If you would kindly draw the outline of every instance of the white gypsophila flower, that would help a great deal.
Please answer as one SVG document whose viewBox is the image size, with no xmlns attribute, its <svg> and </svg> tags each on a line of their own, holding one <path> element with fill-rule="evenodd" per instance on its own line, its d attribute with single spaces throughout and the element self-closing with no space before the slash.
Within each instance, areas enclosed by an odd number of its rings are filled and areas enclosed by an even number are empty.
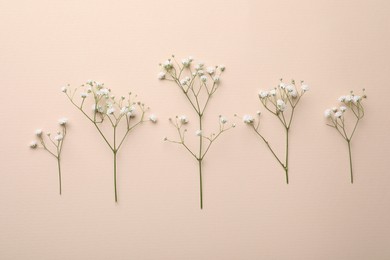
<svg viewBox="0 0 390 260">
<path fill-rule="evenodd" d="M 339 102 L 344 102 L 346 98 L 346 96 L 340 96 L 338 99 Z"/>
<path fill-rule="evenodd" d="M 187 124 L 189 121 L 185 115 L 182 115 L 178 117 L 178 118 L 182 125 L 183 124 Z"/>
<path fill-rule="evenodd" d="M 288 92 L 292 92 L 296 89 L 295 88 L 292 84 L 288 84 L 286 87 L 286 89 Z"/>
<path fill-rule="evenodd" d="M 218 84 L 220 82 L 220 78 L 217 76 L 216 75 L 213 79 L 216 84 Z"/>
<path fill-rule="evenodd" d="M 154 123 L 158 122 L 157 121 L 157 116 L 153 114 L 152 113 L 149 117 L 149 120 Z"/>
<path fill-rule="evenodd" d="M 286 109 L 286 105 L 284 101 L 280 99 L 278 99 L 277 102 L 277 106 L 278 110 L 282 112 Z"/>
<path fill-rule="evenodd" d="M 182 86 L 186 86 L 188 82 L 186 79 L 182 79 L 180 82 L 180 83 Z"/>
<path fill-rule="evenodd" d="M 114 107 L 110 107 L 108 108 L 106 113 L 108 114 L 106 115 L 110 115 L 114 114 L 115 110 L 115 108 Z"/>
<path fill-rule="evenodd" d="M 206 71 L 208 74 L 213 75 L 215 72 L 215 67 L 207 67 Z"/>
<path fill-rule="evenodd" d="M 30 148 L 34 149 L 38 147 L 38 143 L 36 141 L 32 141 L 29 145 Z"/>
<path fill-rule="evenodd" d="M 103 107 L 99 105 L 93 104 L 92 106 L 92 110 L 99 113 L 103 113 L 104 111 Z"/>
<path fill-rule="evenodd" d="M 225 117 L 221 116 L 220 118 L 220 122 L 223 124 L 226 124 L 227 123 L 227 119 Z"/>
<path fill-rule="evenodd" d="M 198 76 L 200 76 L 204 75 L 204 71 L 201 69 L 197 71 Z"/>
<path fill-rule="evenodd" d="M 88 80 L 87 79 L 86 84 L 91 85 L 93 84 L 93 80 Z"/>
<path fill-rule="evenodd" d="M 189 56 L 188 59 L 191 63 L 193 61 L 193 57 L 191 56 Z"/>
<path fill-rule="evenodd" d="M 67 87 L 62 87 L 61 90 L 64 94 L 65 93 L 67 92 Z"/>
<path fill-rule="evenodd" d="M 244 115 L 243 118 L 243 122 L 247 124 L 252 124 L 254 122 L 254 118 L 250 115 Z"/>
<path fill-rule="evenodd" d="M 104 88 L 100 88 L 102 89 L 98 90 L 96 94 L 99 96 L 108 96 L 110 91 L 108 90 L 110 89 Z"/>
<path fill-rule="evenodd" d="M 60 118 L 58 121 L 59 124 L 63 126 L 67 124 L 68 120 L 67 118 L 63 117 L 64 118 Z"/>
<path fill-rule="evenodd" d="M 166 73 L 164 72 L 159 72 L 158 75 L 158 79 L 161 80 L 165 79 L 166 75 Z"/>
<path fill-rule="evenodd" d="M 266 98 L 266 96 L 267 98 L 269 93 L 266 91 L 260 91 L 259 93 L 259 97 L 262 99 Z"/>
<path fill-rule="evenodd" d="M 186 58 L 182 60 L 182 63 L 184 67 L 189 67 L 191 62 L 189 58 Z"/>
<path fill-rule="evenodd" d="M 43 130 L 41 129 L 36 129 L 35 131 L 35 135 L 39 137 L 42 136 L 43 132 Z"/>
<path fill-rule="evenodd" d="M 87 93 L 84 93 L 84 92 L 80 94 L 81 98 L 86 98 L 87 97 Z"/>
<path fill-rule="evenodd" d="M 346 97 L 345 95 L 345 100 L 343 101 L 347 103 L 351 102 L 353 97 L 349 95 L 347 95 Z"/>
<path fill-rule="evenodd" d="M 302 88 L 303 92 L 306 92 L 310 90 L 310 88 L 307 84 L 303 84 L 302 86 L 301 84 L 301 90 Z"/>
<path fill-rule="evenodd" d="M 171 60 L 168 60 L 163 63 L 163 68 L 168 71 L 171 69 L 172 69 L 173 66 Z"/>
<path fill-rule="evenodd" d="M 224 72 L 226 68 L 225 67 L 224 65 L 219 65 L 219 68 L 221 72 Z"/>
<path fill-rule="evenodd" d="M 353 97 L 353 101 L 355 104 L 361 100 L 361 97 L 356 95 L 354 96 Z"/>
<path fill-rule="evenodd" d="M 196 130 L 195 133 L 196 136 L 202 136 L 202 130 Z"/>
<path fill-rule="evenodd" d="M 281 83 L 280 81 L 279 86 L 281 89 L 285 89 L 286 88 L 286 84 L 282 82 Z"/>
<path fill-rule="evenodd" d="M 337 118 L 341 118 L 343 114 L 341 111 L 339 111 L 335 113 L 335 117 Z"/>
<path fill-rule="evenodd" d="M 134 118 L 136 115 L 135 110 L 129 110 L 131 111 L 127 112 L 127 116 L 131 118 Z"/>
<path fill-rule="evenodd" d="M 289 95 L 294 98 L 298 97 L 298 93 L 295 89 L 291 92 L 289 92 Z"/>
<path fill-rule="evenodd" d="M 269 91 L 269 95 L 274 96 L 276 96 L 276 89 L 273 89 Z"/>
<path fill-rule="evenodd" d="M 256 114 L 260 116 L 261 112 L 261 111 L 258 110 L 257 112 L 256 110 Z"/>
<path fill-rule="evenodd" d="M 337 107 L 333 107 L 332 110 L 334 113 L 338 111 L 338 108 Z"/>
<path fill-rule="evenodd" d="M 129 107 L 127 106 L 123 107 L 122 107 L 120 111 L 121 116 L 122 115 L 127 114 L 128 110 L 129 112 Z"/>
<path fill-rule="evenodd" d="M 207 77 L 204 75 L 203 74 L 200 78 L 201 81 L 205 83 L 207 81 Z"/>
<path fill-rule="evenodd" d="M 54 138 L 54 140 L 59 141 L 61 141 L 63 139 L 63 135 L 61 134 L 57 134 Z"/>
<path fill-rule="evenodd" d="M 347 107 L 343 106 L 342 106 L 338 109 L 342 112 L 345 112 L 347 109 Z"/>
<path fill-rule="evenodd" d="M 90 87 L 89 87 L 85 90 L 87 90 L 87 93 L 91 93 L 92 92 L 92 88 Z"/>
<path fill-rule="evenodd" d="M 324 111 L 324 115 L 326 118 L 330 118 L 332 113 L 332 110 L 331 109 L 327 109 Z"/>
<path fill-rule="evenodd" d="M 99 82 L 95 82 L 96 86 L 96 87 L 100 89 L 101 88 L 103 88 L 104 84 L 104 83 Z"/>
</svg>

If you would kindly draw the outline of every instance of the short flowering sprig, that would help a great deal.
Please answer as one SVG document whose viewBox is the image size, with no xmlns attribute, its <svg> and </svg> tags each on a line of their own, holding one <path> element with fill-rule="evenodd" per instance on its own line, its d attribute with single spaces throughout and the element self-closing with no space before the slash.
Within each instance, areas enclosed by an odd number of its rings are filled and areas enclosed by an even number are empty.
<svg viewBox="0 0 390 260">
<path fill-rule="evenodd" d="M 62 195 L 62 188 L 61 165 L 61 155 L 63 147 L 63 143 L 65 139 L 67 133 L 66 126 L 68 121 L 67 118 L 62 118 L 58 120 L 58 122 L 61 128 L 54 136 L 49 132 L 45 133 L 42 129 L 37 129 L 35 132 L 36 139 L 39 141 L 32 141 L 30 144 L 30 148 L 34 149 L 38 149 L 38 148 L 46 150 L 51 155 L 56 158 L 57 162 L 58 169 L 59 185 L 59 194 Z"/>
<path fill-rule="evenodd" d="M 194 61 L 192 57 L 185 58 L 180 63 L 176 60 L 174 55 L 159 66 L 163 69 L 158 75 L 159 80 L 166 80 L 174 82 L 179 88 L 186 98 L 197 115 L 199 127 L 195 134 L 199 139 L 198 151 L 191 150 L 185 142 L 185 134 L 188 129 L 184 127 L 189 121 L 185 115 L 178 116 L 174 119 L 169 119 L 170 123 L 178 130 L 179 140 L 172 140 L 165 138 L 164 140 L 184 146 L 187 151 L 191 154 L 198 163 L 200 188 L 200 208 L 203 209 L 203 202 L 202 163 L 211 146 L 220 135 L 235 126 L 234 124 L 227 127 L 227 121 L 225 117 L 219 115 L 219 132 L 208 135 L 204 135 L 203 122 L 204 114 L 210 100 L 220 85 L 220 76 L 225 70 L 224 66 L 205 67 L 204 63 L 200 62 L 194 65 Z"/>
<path fill-rule="evenodd" d="M 301 81 L 299 89 L 294 79 L 289 83 L 284 83 L 282 78 L 278 86 L 268 91 L 260 91 L 258 95 L 261 103 L 268 112 L 275 116 L 285 129 L 286 146 L 285 151 L 285 156 L 284 160 L 280 157 L 276 155 L 276 153 L 269 143 L 267 139 L 261 134 L 259 129 L 260 125 L 260 118 L 261 112 L 257 111 L 257 121 L 252 115 L 243 115 L 243 122 L 252 127 L 255 132 L 265 143 L 270 151 L 285 171 L 286 183 L 289 184 L 289 177 L 288 173 L 289 169 L 289 135 L 296 108 L 304 94 L 309 90 L 309 86 L 302 81 Z"/>
<path fill-rule="evenodd" d="M 358 124 L 365 114 L 363 104 L 362 105 L 363 99 L 367 98 L 364 88 L 362 95 L 355 95 L 352 90 L 349 95 L 341 96 L 338 100 L 342 105 L 339 107 L 334 107 L 330 109 L 325 109 L 324 115 L 327 119 L 328 122 L 327 125 L 337 130 L 337 131 L 343 138 L 347 142 L 349 154 L 350 170 L 350 180 L 353 184 L 353 170 L 351 146 L 351 140 L 354 135 L 357 128 Z M 347 111 L 351 111 L 351 113 L 355 118 L 355 122 L 352 131 L 348 132 L 346 125 L 345 118 L 345 114 Z"/>
<path fill-rule="evenodd" d="M 115 202 L 118 202 L 117 189 L 117 154 L 129 133 L 136 127 L 146 121 L 157 122 L 157 117 L 154 115 L 150 115 L 148 120 L 145 119 L 145 113 L 149 108 L 139 101 L 134 101 L 138 97 L 130 92 L 127 97 L 123 96 L 117 98 L 112 94 L 110 89 L 105 87 L 103 83 L 89 80 L 79 88 L 77 88 L 72 91 L 68 86 L 61 89 L 66 95 L 70 101 L 95 127 L 112 152 L 114 159 L 114 186 Z M 104 122 L 107 122 L 112 128 L 112 138 L 109 138 L 107 134 L 103 133 L 101 128 Z M 118 127 L 125 124 L 126 128 L 125 133 L 120 136 L 118 133 Z M 92 104 L 92 111 L 86 108 L 88 98 L 90 101 L 88 107 Z M 75 96 L 78 92 L 79 97 L 76 102 Z M 138 108 L 140 112 L 137 113 Z"/>
</svg>

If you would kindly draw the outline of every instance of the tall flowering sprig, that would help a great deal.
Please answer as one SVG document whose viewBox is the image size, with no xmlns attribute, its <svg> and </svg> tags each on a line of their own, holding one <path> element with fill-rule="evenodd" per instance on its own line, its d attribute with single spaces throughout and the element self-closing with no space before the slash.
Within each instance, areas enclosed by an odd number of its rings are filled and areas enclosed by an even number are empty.
<svg viewBox="0 0 390 260">
<path fill-rule="evenodd" d="M 94 81 L 88 81 L 79 87 L 72 90 L 68 86 L 62 88 L 62 92 L 64 92 L 70 101 L 94 126 L 107 145 L 113 153 L 114 181 L 114 186 L 115 202 L 118 202 L 117 187 L 117 155 L 126 138 L 132 130 L 147 120 L 145 118 L 145 113 L 149 108 L 142 103 L 136 100 L 137 96 L 130 92 L 127 97 L 123 96 L 117 98 L 111 93 L 111 89 L 105 87 L 104 84 Z M 105 122 L 112 127 L 112 132 L 109 134 L 103 132 L 102 127 Z M 124 125 L 126 128 L 123 135 L 118 133 L 118 126 Z M 155 115 L 149 115 L 149 121 L 154 123 L 158 120 Z M 78 94 L 78 98 L 76 100 L 76 94 Z M 90 105 L 92 105 L 92 110 L 90 109 Z"/>
<path fill-rule="evenodd" d="M 67 122 L 67 118 L 62 118 L 58 120 L 60 126 L 60 130 L 58 130 L 54 136 L 49 132 L 45 132 L 41 129 L 36 129 L 35 134 L 37 141 L 32 141 L 30 144 L 30 148 L 35 149 L 43 149 L 51 155 L 56 158 L 57 162 L 58 169 L 59 185 L 59 194 L 62 195 L 62 188 L 61 165 L 61 155 L 63 147 L 63 143 L 65 139 L 67 132 L 66 128 Z"/>
<path fill-rule="evenodd" d="M 158 75 L 158 79 L 171 81 L 179 88 L 195 112 L 198 118 L 198 130 L 194 133 L 199 139 L 199 144 L 196 151 L 192 149 L 185 143 L 185 134 L 187 130 L 186 126 L 190 120 L 184 115 L 175 117 L 175 119 L 169 119 L 170 123 L 176 128 L 179 136 L 179 140 L 172 140 L 165 138 L 164 140 L 181 145 L 189 152 L 198 163 L 200 195 L 200 208 L 203 209 L 203 193 L 202 170 L 202 163 L 211 146 L 221 134 L 235 126 L 234 124 L 227 126 L 227 121 L 225 117 L 219 116 L 219 131 L 208 135 L 204 134 L 203 123 L 204 114 L 210 100 L 220 86 L 220 76 L 225 70 L 224 66 L 205 67 L 204 63 L 200 62 L 195 65 L 192 57 L 184 58 L 180 63 L 176 60 L 174 54 L 173 56 L 160 65 L 161 71 Z"/>
<path fill-rule="evenodd" d="M 249 125 L 267 146 L 267 147 L 276 159 L 285 172 L 286 183 L 289 184 L 289 137 L 290 131 L 296 108 L 304 94 L 309 90 L 309 86 L 302 81 L 301 80 L 299 88 L 294 80 L 289 83 L 284 83 L 282 78 L 278 86 L 268 91 L 260 91 L 258 95 L 261 103 L 268 112 L 275 116 L 285 129 L 285 157 L 278 156 L 265 137 L 261 134 L 259 129 L 260 125 L 260 118 L 261 112 L 257 111 L 257 121 L 252 115 L 245 115 L 243 118 L 243 122 Z"/>
<path fill-rule="evenodd" d="M 360 121 L 364 116 L 365 113 L 363 105 L 363 99 L 367 98 L 364 88 L 362 95 L 355 95 L 352 90 L 349 95 L 341 96 L 338 100 L 341 104 L 341 106 L 325 110 L 324 115 L 327 120 L 327 125 L 337 130 L 337 131 L 343 138 L 347 142 L 349 154 L 350 172 L 350 180 L 353 184 L 353 166 L 352 162 L 351 141 L 354 135 L 358 125 Z M 350 114 L 354 115 L 355 121 L 352 130 L 350 131 L 347 130 L 345 114 L 347 111 L 351 111 Z"/>
</svg>

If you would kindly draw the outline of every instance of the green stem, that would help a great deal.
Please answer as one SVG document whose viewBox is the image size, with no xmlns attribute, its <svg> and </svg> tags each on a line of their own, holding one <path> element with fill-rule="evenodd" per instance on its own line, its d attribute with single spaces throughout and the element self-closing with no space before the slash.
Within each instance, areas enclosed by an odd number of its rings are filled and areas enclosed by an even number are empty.
<svg viewBox="0 0 390 260">
<path fill-rule="evenodd" d="M 289 128 L 286 128 L 286 155 L 285 168 L 284 166 L 285 170 L 286 178 L 286 183 L 289 184 L 288 167 L 288 161 L 289 145 Z"/>
<path fill-rule="evenodd" d="M 199 137 L 200 141 L 199 146 L 199 154 L 198 159 L 200 184 L 200 208 L 203 209 L 203 197 L 202 172 L 202 153 L 203 139 L 202 134 L 203 136 L 202 129 L 202 114 L 199 114 L 199 130 L 201 131 L 201 135 Z"/>
<path fill-rule="evenodd" d="M 61 177 L 61 170 L 60 159 L 61 158 L 57 157 L 58 166 L 59 178 L 59 192 L 60 196 L 62 194 L 62 190 Z"/>
<path fill-rule="evenodd" d="M 200 188 L 200 208 L 203 209 L 203 190 L 202 185 L 203 187 L 202 182 L 202 160 L 200 159 L 198 159 L 199 171 Z"/>
<path fill-rule="evenodd" d="M 352 185 L 353 183 L 353 175 L 352 160 L 351 145 L 350 140 L 347 140 L 349 152 L 349 156 L 350 168 L 350 178 Z"/>
<path fill-rule="evenodd" d="M 119 201 L 117 199 L 117 154 L 118 153 L 114 152 L 114 188 L 115 198 L 115 202 Z"/>
</svg>

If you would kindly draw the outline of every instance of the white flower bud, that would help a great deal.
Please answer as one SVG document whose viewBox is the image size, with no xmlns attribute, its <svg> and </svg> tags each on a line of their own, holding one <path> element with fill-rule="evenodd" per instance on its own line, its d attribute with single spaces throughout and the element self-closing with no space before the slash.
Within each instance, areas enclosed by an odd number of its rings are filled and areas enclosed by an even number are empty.
<svg viewBox="0 0 390 260">
<path fill-rule="evenodd" d="M 54 140 L 59 141 L 63 140 L 63 135 L 61 134 L 57 134 L 54 138 Z"/>
<path fill-rule="evenodd" d="M 182 115 L 178 117 L 178 118 L 182 125 L 183 124 L 187 124 L 189 121 L 185 115 Z"/>
<path fill-rule="evenodd" d="M 250 115 L 244 115 L 243 118 L 243 122 L 247 124 L 252 124 L 254 122 L 254 118 Z"/>
<path fill-rule="evenodd" d="M 43 133 L 43 130 L 41 129 L 36 129 L 35 131 L 35 135 L 39 137 L 41 137 Z"/>
<path fill-rule="evenodd" d="M 215 72 L 215 67 L 207 67 L 207 68 L 206 70 L 208 74 L 213 75 Z"/>
<path fill-rule="evenodd" d="M 341 118 L 343 114 L 341 111 L 339 111 L 335 113 L 335 117 L 337 118 Z"/>
<path fill-rule="evenodd" d="M 159 72 L 158 75 L 158 79 L 160 80 L 164 80 L 166 76 L 166 73 L 164 72 Z"/>
<path fill-rule="evenodd" d="M 157 116 L 153 114 L 152 113 L 149 117 L 149 120 L 154 123 L 158 122 L 157 121 Z"/>
<path fill-rule="evenodd" d="M 38 147 L 38 143 L 36 141 L 32 141 L 29 146 L 30 148 L 34 149 Z"/>
<path fill-rule="evenodd" d="M 63 126 L 65 126 L 67 124 L 68 120 L 67 118 L 63 117 L 64 118 L 60 118 L 58 121 L 59 124 Z"/>
<path fill-rule="evenodd" d="M 331 116 L 332 110 L 331 109 L 327 109 L 324 111 L 324 115 L 326 118 L 330 118 Z"/>
<path fill-rule="evenodd" d="M 258 94 L 261 99 L 264 99 L 269 96 L 267 95 L 270 94 L 266 91 L 260 91 L 259 94 Z"/>
<path fill-rule="evenodd" d="M 280 99 L 278 99 L 277 102 L 277 106 L 278 110 L 282 112 L 285 111 L 286 107 L 286 105 L 284 101 Z"/>
<path fill-rule="evenodd" d="M 309 91 L 310 87 L 306 84 L 301 85 L 301 88 L 303 92 L 305 92 Z"/>
</svg>

